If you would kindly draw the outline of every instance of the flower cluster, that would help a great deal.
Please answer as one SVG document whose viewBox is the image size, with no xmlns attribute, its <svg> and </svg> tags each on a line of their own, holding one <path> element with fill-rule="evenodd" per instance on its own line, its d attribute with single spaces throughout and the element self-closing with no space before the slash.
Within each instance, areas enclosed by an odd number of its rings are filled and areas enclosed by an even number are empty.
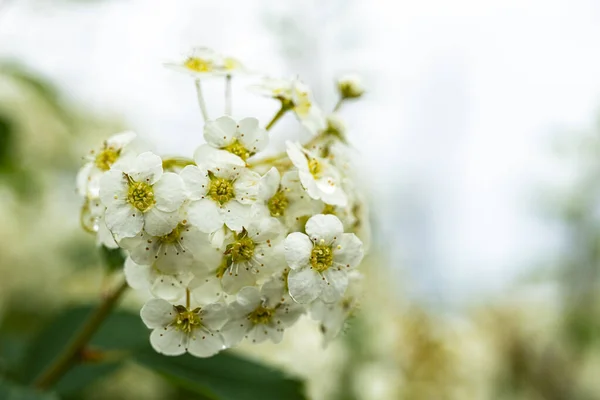
<svg viewBox="0 0 600 400">
<path fill-rule="evenodd" d="M 228 115 L 206 120 L 203 131 L 205 142 L 196 149 L 192 159 L 161 157 L 151 152 L 137 152 L 130 145 L 136 135 L 128 131 L 110 138 L 98 149 L 93 151 L 78 176 L 78 191 L 85 198 L 81 219 L 86 230 L 96 233 L 101 245 L 123 249 L 127 255 L 124 271 L 131 288 L 150 292 L 153 298 L 142 307 L 141 316 L 151 332 L 150 342 L 159 353 L 177 355 L 187 352 L 199 357 L 208 357 L 245 339 L 257 344 L 267 339 L 279 343 L 285 330 L 306 313 L 318 320 L 327 340 L 336 335 L 357 302 L 360 273 L 356 270 L 363 258 L 362 232 L 369 230 L 365 206 L 357 192 L 344 125 L 337 114 L 325 115 L 315 103 L 307 86 L 297 80 L 266 79 L 252 89 L 280 101 L 280 109 L 269 123 L 263 126 L 256 118 L 235 119 Z M 209 76 L 225 76 L 226 85 L 231 83 L 231 71 L 243 71 L 239 62 L 203 48 L 194 50 L 188 58 L 168 65 L 194 77 L 203 114 L 208 113 L 200 89 L 200 80 Z M 287 142 L 285 152 L 266 158 L 261 152 L 267 147 L 271 128 L 288 111 L 292 111 L 313 136 L 309 143 Z M 342 100 L 349 97 L 345 89 L 339 93 Z"/>
</svg>

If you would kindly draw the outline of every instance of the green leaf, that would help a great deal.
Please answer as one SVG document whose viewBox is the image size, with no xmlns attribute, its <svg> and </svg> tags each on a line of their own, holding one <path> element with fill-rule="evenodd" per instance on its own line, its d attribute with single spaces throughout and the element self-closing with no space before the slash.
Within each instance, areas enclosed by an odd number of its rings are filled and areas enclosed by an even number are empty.
<svg viewBox="0 0 600 400">
<path fill-rule="evenodd" d="M 103 263 L 110 273 L 115 271 L 122 270 L 125 260 L 125 256 L 123 252 L 120 248 L 111 249 L 103 245 L 100 248 L 100 253 Z"/>
<path fill-rule="evenodd" d="M 254 362 L 229 352 L 224 352 L 210 358 L 196 358 L 187 354 L 182 356 L 170 357 L 163 356 L 149 348 L 146 350 L 138 353 L 135 357 L 138 362 L 164 376 L 175 384 L 193 392 L 219 400 L 252 400 L 256 399 L 267 400 L 305 400 L 303 384 L 298 380 L 286 377 L 282 372 Z"/>
<path fill-rule="evenodd" d="M 20 386 L 0 379 L 0 399 L 7 400 L 56 400 L 60 399 L 54 394 L 48 393 L 42 393 L 30 388 Z"/>
<path fill-rule="evenodd" d="M 148 340 L 148 331 L 137 314 L 124 311 L 115 311 L 106 320 L 93 337 L 88 348 L 101 355 L 107 355 L 103 360 L 102 356 L 98 361 L 77 365 L 64 375 L 55 388 L 59 394 L 72 394 L 82 389 L 97 379 L 115 371 L 126 360 L 129 353 L 147 346 Z M 70 339 L 81 326 L 92 311 L 93 306 L 86 306 L 67 310 L 54 319 L 39 335 L 30 348 L 23 370 L 22 377 L 24 382 L 31 383 L 60 353 L 67 345 Z"/>
</svg>

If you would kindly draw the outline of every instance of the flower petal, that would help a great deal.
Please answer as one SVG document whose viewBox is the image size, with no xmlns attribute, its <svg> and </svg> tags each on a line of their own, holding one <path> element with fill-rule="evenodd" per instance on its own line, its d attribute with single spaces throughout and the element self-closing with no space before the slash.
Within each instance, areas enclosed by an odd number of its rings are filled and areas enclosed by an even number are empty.
<svg viewBox="0 0 600 400">
<path fill-rule="evenodd" d="M 126 178 L 122 171 L 116 170 L 109 170 L 100 178 L 99 185 L 99 195 L 102 202 L 107 207 L 114 204 L 121 204 L 126 203 L 128 191 L 128 183 Z"/>
<path fill-rule="evenodd" d="M 252 326 L 251 322 L 244 317 L 239 319 L 233 319 L 227 322 L 220 331 L 223 336 L 225 343 L 226 347 L 231 347 L 239 343 L 244 337 Z"/>
<path fill-rule="evenodd" d="M 249 266 L 249 264 L 241 263 L 236 264 L 234 263 L 223 275 L 221 280 L 224 291 L 229 294 L 234 294 L 244 287 L 255 285 L 257 279 L 256 275 Z"/>
<path fill-rule="evenodd" d="M 113 234 L 116 240 L 127 237 L 132 237 L 138 234 L 142 229 L 144 225 L 144 216 L 141 212 L 127 203 L 120 204 L 115 204 L 108 207 L 105 214 L 105 221 L 108 228 Z"/>
<path fill-rule="evenodd" d="M 127 171 L 133 180 L 137 182 L 145 182 L 152 185 L 158 181 L 163 174 L 162 159 L 151 152 L 145 152 L 138 155 L 133 163 L 131 171 Z"/>
<path fill-rule="evenodd" d="M 225 348 L 224 340 L 221 334 L 202 329 L 195 329 L 192 336 L 188 342 L 188 352 L 197 357 L 206 358 L 214 355 Z"/>
<path fill-rule="evenodd" d="M 184 184 L 182 178 L 178 175 L 172 172 L 168 172 L 163 174 L 161 178 L 154 184 L 153 189 L 156 202 L 155 207 L 162 211 L 169 212 L 177 210 L 182 204 L 186 197 L 184 190 Z"/>
<path fill-rule="evenodd" d="M 242 227 L 248 224 L 251 214 L 251 206 L 242 204 L 234 200 L 232 200 L 223 205 L 223 206 L 220 210 L 221 217 L 224 222 L 229 229 L 236 231 L 240 231 Z"/>
<path fill-rule="evenodd" d="M 201 308 L 201 312 L 202 324 L 209 328 L 211 330 L 217 330 L 223 327 L 223 325 L 228 321 L 228 315 L 227 308 L 224 304 L 216 303 L 214 304 L 210 304 Z"/>
<path fill-rule="evenodd" d="M 268 200 L 276 194 L 280 186 L 281 176 L 278 170 L 273 166 L 269 171 L 260 178 L 258 199 L 259 198 L 264 201 Z"/>
<path fill-rule="evenodd" d="M 228 116 L 224 116 L 215 120 L 207 121 L 204 127 L 204 138 L 207 143 L 217 148 L 222 148 L 230 144 L 234 141 L 236 134 L 237 124 L 235 120 Z"/>
<path fill-rule="evenodd" d="M 188 196 L 193 200 L 201 199 L 207 192 L 210 186 L 210 180 L 207 171 L 193 165 L 188 165 L 179 173 L 184 183 L 184 186 Z"/>
<path fill-rule="evenodd" d="M 217 149 L 207 144 L 203 144 L 194 152 L 194 160 L 199 167 L 203 167 L 207 169 L 213 169 L 216 167 L 227 165 L 232 165 L 240 167 L 244 167 L 246 164 L 241 158 L 225 150 Z"/>
<path fill-rule="evenodd" d="M 340 237 L 343 232 L 343 224 L 336 216 L 332 215 L 319 214 L 312 217 L 307 221 L 305 229 L 307 234 L 313 242 L 319 242 L 323 241 L 327 244 L 331 244 L 335 239 Z"/>
<path fill-rule="evenodd" d="M 238 122 L 238 137 L 243 146 L 252 153 L 260 151 L 266 147 L 268 143 L 268 138 L 266 130 L 265 130 L 259 126 L 259 121 L 255 118 L 245 118 Z"/>
<path fill-rule="evenodd" d="M 116 149 L 121 149 L 127 145 L 134 140 L 137 136 L 135 132 L 131 131 L 126 131 L 112 136 L 106 140 L 106 144 L 110 147 Z"/>
<path fill-rule="evenodd" d="M 188 335 L 175 327 L 169 326 L 170 327 L 154 329 L 150 336 L 150 342 L 153 348 L 159 353 L 170 356 L 176 356 L 178 355 L 185 354 L 188 340 Z"/>
<path fill-rule="evenodd" d="M 250 312 L 256 308 L 260 304 L 261 300 L 261 296 L 259 290 L 255 287 L 245 287 L 238 293 L 236 303 L 244 310 Z"/>
<path fill-rule="evenodd" d="M 152 267 L 145 265 L 140 265 L 136 263 L 129 256 L 124 263 L 124 272 L 126 280 L 129 286 L 136 290 L 145 290 L 150 288 L 152 277 L 151 271 Z"/>
<path fill-rule="evenodd" d="M 288 278 L 288 285 L 290 296 L 297 302 L 303 304 L 310 303 L 318 297 L 322 289 L 322 283 L 321 285 L 322 278 L 320 274 L 311 268 L 304 268 L 290 271 Z"/>
<path fill-rule="evenodd" d="M 288 235 L 283 244 L 285 257 L 287 264 L 293 269 L 297 269 L 305 267 L 309 265 L 311 253 L 313 248 L 313 244 L 307 235 L 299 232 L 295 232 Z"/>
<path fill-rule="evenodd" d="M 287 154 L 290 159 L 296 168 L 300 171 L 304 171 L 308 172 L 308 161 L 304 153 L 300 144 L 296 142 L 286 141 L 286 148 Z"/>
<path fill-rule="evenodd" d="M 156 297 L 171 302 L 175 302 L 185 298 L 186 292 L 185 282 L 180 276 L 172 275 L 158 275 L 152 285 L 150 292 Z"/>
<path fill-rule="evenodd" d="M 188 206 L 186 212 L 188 218 L 191 223 L 202 232 L 209 233 L 216 231 L 223 226 L 223 218 L 216 203 L 214 201 L 207 199 L 203 199 L 191 202 Z"/>
<path fill-rule="evenodd" d="M 173 305 L 162 299 L 152 299 L 145 303 L 140 312 L 142 320 L 148 328 L 152 329 L 165 327 L 171 323 L 175 318 L 177 313 Z"/>
<path fill-rule="evenodd" d="M 261 179 L 260 175 L 253 171 L 246 169 L 242 169 L 233 184 L 235 199 L 242 204 L 251 204 L 257 200 L 260 187 L 260 183 Z"/>
<path fill-rule="evenodd" d="M 163 244 L 158 251 L 156 262 L 156 266 L 159 270 L 170 274 L 179 272 L 190 266 L 193 260 L 193 255 L 185 251 L 179 246 Z"/>
<path fill-rule="evenodd" d="M 190 283 L 192 298 L 201 305 L 214 303 L 223 299 L 228 298 L 221 285 L 221 279 L 217 278 L 213 271 L 211 274 L 207 274 L 204 276 L 198 276 Z"/>
<path fill-rule="evenodd" d="M 330 268 L 321 273 L 325 279 L 322 283 L 322 291 L 319 297 L 326 303 L 332 303 L 341 299 L 348 285 L 348 277 L 345 270 L 334 268 Z"/>
<path fill-rule="evenodd" d="M 342 268 L 353 268 L 359 265 L 364 255 L 363 246 L 362 242 L 355 234 L 349 233 L 344 233 L 334 241 L 332 248 L 333 252 L 333 258 L 334 266 L 338 266 Z"/>
<path fill-rule="evenodd" d="M 256 344 L 264 342 L 269 336 L 269 327 L 264 324 L 254 324 L 251 328 L 247 334 L 247 338 L 251 343 Z"/>
<path fill-rule="evenodd" d="M 153 207 L 144 213 L 144 229 L 150 234 L 154 236 L 162 236 L 171 233 L 178 224 L 180 220 L 180 216 L 177 211 L 167 212 L 162 211 L 155 207 Z"/>
</svg>

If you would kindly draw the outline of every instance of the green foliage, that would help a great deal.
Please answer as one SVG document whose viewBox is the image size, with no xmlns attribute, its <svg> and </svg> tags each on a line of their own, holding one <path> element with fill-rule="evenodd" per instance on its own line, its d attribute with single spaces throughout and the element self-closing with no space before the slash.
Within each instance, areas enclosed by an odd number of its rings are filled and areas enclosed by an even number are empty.
<svg viewBox="0 0 600 400">
<path fill-rule="evenodd" d="M 190 394 L 189 399 L 247 400 L 254 399 L 269 400 L 273 399 L 300 400 L 304 399 L 302 382 L 288 378 L 280 371 L 261 365 L 228 352 L 221 353 L 211 358 L 203 359 L 186 355 L 178 357 L 166 357 L 155 352 L 149 345 L 149 331 L 143 324 L 138 314 L 125 311 L 115 311 L 108 317 L 93 337 L 87 349 L 86 361 L 78 364 L 65 374 L 53 389 L 61 396 L 68 398 L 75 396 L 98 379 L 114 372 L 126 361 L 134 361 L 160 374 L 174 385 Z M 20 373 L 16 375 L 24 384 L 31 384 L 54 359 L 61 353 L 92 311 L 93 306 L 82 306 L 64 311 L 50 322 L 34 339 L 25 356 Z"/>
<path fill-rule="evenodd" d="M 11 400 L 57 400 L 59 399 L 55 394 L 38 392 L 30 388 L 23 387 L 0 379 L 0 399 Z"/>
<path fill-rule="evenodd" d="M 301 400 L 305 398 L 303 394 L 304 390 L 301 381 L 285 377 L 281 372 L 253 362 L 228 352 L 224 352 L 210 358 L 202 359 L 186 355 L 178 357 L 168 357 L 160 355 L 151 349 L 136 354 L 136 360 L 141 364 L 163 375 L 173 383 L 188 390 L 213 399 L 226 400 L 252 400 L 256 399 L 267 400 Z"/>
<path fill-rule="evenodd" d="M 96 354 L 94 361 L 81 364 L 70 370 L 57 384 L 56 391 L 60 394 L 72 394 L 82 389 L 97 379 L 115 371 L 122 363 L 129 352 L 147 345 L 148 332 L 138 316 L 128 312 L 118 311 L 111 314 L 91 340 L 89 350 Z M 71 337 L 83 323 L 92 310 L 92 307 L 80 307 L 65 311 L 55 319 L 44 329 L 40 333 L 30 349 L 23 368 L 22 377 L 24 382 L 31 383 L 60 353 L 68 343 Z"/>
<path fill-rule="evenodd" d="M 111 249 L 103 245 L 100 248 L 100 254 L 104 265 L 110 273 L 115 271 L 122 270 L 125 260 L 125 256 L 123 252 L 120 248 Z"/>
</svg>

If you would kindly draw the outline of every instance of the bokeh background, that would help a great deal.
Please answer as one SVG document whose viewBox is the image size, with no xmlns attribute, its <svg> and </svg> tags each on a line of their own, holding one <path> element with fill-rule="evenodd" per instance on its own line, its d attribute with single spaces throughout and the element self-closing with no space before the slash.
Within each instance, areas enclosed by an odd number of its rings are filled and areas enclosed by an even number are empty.
<svg viewBox="0 0 600 400">
<path fill-rule="evenodd" d="M 308 319 L 300 322 L 279 346 L 263 345 L 239 350 L 307 380 L 311 399 L 600 399 L 600 276 L 600 51 L 600 3 L 590 0 L 424 0 L 275 1 L 5 0 L 0 2 L 0 317 L 0 370 L 25 347 L 23 339 L 35 333 L 37 324 L 67 305 L 95 298 L 107 280 L 92 239 L 79 228 L 79 201 L 73 185 L 83 154 L 108 135 L 123 129 L 134 129 L 161 154 L 192 155 L 190 150 L 202 142 L 202 122 L 191 81 L 162 67 L 162 63 L 185 53 L 190 46 L 205 45 L 235 56 L 256 72 L 300 77 L 313 87 L 316 98 L 326 110 L 335 104 L 334 78 L 349 71 L 361 73 L 368 92 L 362 100 L 345 105 L 341 112 L 358 155 L 364 190 L 372 211 L 372 252 L 364 263 L 367 273 L 365 299 L 339 339 L 324 349 L 316 326 Z M 100 380 L 78 396 L 87 399 L 167 399 L 176 396 L 161 378 L 132 365 Z M 234 117 L 257 116 L 264 124 L 277 110 L 277 103 L 252 97 L 245 89 L 250 79 L 234 81 Z M 222 108 L 222 85 L 207 83 L 209 110 Z M 280 148 L 293 124 L 292 118 L 277 125 L 271 147 Z M 136 309 L 140 301 L 130 295 L 124 305 Z M 130 385 L 139 378 L 145 385 Z"/>
</svg>

